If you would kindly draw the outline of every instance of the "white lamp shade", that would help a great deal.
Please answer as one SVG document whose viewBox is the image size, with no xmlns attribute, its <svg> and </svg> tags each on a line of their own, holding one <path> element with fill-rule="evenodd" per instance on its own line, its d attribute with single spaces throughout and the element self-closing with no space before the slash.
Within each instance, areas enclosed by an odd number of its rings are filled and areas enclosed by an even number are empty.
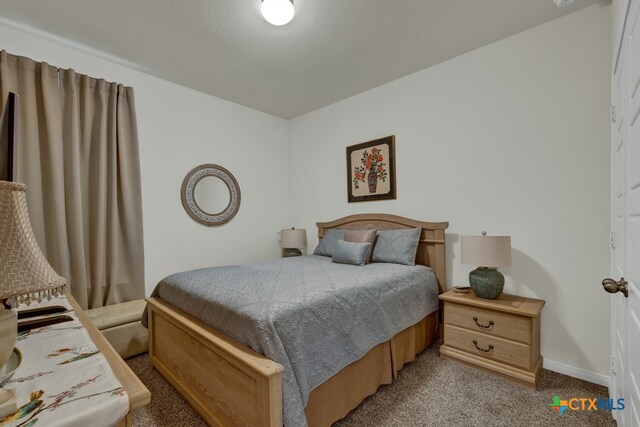
<svg viewBox="0 0 640 427">
<path fill-rule="evenodd" d="M 294 248 L 299 249 L 306 248 L 307 244 L 306 229 L 285 229 L 281 231 L 281 248 L 290 249 Z"/>
<path fill-rule="evenodd" d="M 480 267 L 506 267 L 511 265 L 511 236 L 461 236 L 461 263 Z"/>
<path fill-rule="evenodd" d="M 295 12 L 294 6 L 292 0 L 263 0 L 261 6 L 261 12 L 266 21 L 273 25 L 278 26 L 284 25 L 288 23 L 293 19 Z"/>
</svg>

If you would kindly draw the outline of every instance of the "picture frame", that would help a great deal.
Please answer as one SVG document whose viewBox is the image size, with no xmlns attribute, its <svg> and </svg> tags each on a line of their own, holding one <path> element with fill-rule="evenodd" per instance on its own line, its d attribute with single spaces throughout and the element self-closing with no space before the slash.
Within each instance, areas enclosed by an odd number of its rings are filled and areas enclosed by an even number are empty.
<svg viewBox="0 0 640 427">
<path fill-rule="evenodd" d="M 347 177 L 348 203 L 357 202 L 396 199 L 395 156 L 395 135 L 389 136 L 350 146 L 346 147 L 347 169 Z"/>
</svg>

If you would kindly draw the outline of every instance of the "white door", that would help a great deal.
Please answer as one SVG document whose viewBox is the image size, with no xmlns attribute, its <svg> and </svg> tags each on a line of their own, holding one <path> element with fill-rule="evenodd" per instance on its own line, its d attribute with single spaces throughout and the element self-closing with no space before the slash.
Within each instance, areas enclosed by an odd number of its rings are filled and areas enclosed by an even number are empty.
<svg viewBox="0 0 640 427">
<path fill-rule="evenodd" d="M 620 426 L 640 426 L 640 294 L 639 290 L 640 280 L 640 15 L 640 0 L 630 0 L 623 33 L 617 47 L 618 56 L 614 67 L 612 92 L 613 99 L 612 132 L 612 278 L 602 281 L 606 291 L 615 292 L 611 297 L 612 319 L 612 356 L 610 396 L 617 405 L 618 399 L 624 399 L 624 409 L 612 412 Z"/>
</svg>

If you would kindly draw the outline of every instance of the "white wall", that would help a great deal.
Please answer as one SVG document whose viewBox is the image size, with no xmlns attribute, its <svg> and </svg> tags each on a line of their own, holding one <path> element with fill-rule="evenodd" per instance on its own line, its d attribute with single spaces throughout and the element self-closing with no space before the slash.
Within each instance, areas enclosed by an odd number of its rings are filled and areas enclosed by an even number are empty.
<svg viewBox="0 0 640 427">
<path fill-rule="evenodd" d="M 507 280 L 505 291 L 544 299 L 547 303 L 542 315 L 542 352 L 548 367 L 563 370 L 563 364 L 584 370 L 583 376 L 604 383 L 609 373 L 609 300 L 599 283 L 609 273 L 609 127 L 608 123 L 610 50 L 609 6 L 593 6 L 292 120 L 290 124 L 290 178 L 293 224 L 310 230 L 310 249 L 316 244 L 314 223 L 360 212 L 386 212 L 423 220 L 450 220 L 447 241 L 448 286 L 467 283 L 467 274 L 473 267 L 460 265 L 459 240 L 461 234 L 507 234 L 512 236 L 513 267 L 501 269 Z M 397 200 L 347 204 L 345 146 L 392 134 L 396 134 Z"/>
<path fill-rule="evenodd" d="M 611 37 L 612 57 L 614 62 L 617 55 L 616 47 L 622 35 L 623 28 L 627 10 L 629 5 L 629 0 L 612 0 L 611 5 Z"/>
<path fill-rule="evenodd" d="M 286 166 L 288 147 L 288 126 L 287 121 L 177 85 L 35 36 L 0 25 L 0 48 L 12 54 L 22 55 L 63 68 L 74 68 L 77 72 L 134 87 L 139 130 L 143 198 L 147 294 L 161 278 L 171 273 L 199 267 L 240 263 L 279 257 L 278 231 L 288 225 L 288 176 Z M 201 163 L 217 163 L 229 169 L 239 182 L 242 194 L 241 207 L 236 217 L 224 226 L 211 228 L 200 225 L 188 217 L 180 202 L 179 191 L 185 173 Z"/>
</svg>

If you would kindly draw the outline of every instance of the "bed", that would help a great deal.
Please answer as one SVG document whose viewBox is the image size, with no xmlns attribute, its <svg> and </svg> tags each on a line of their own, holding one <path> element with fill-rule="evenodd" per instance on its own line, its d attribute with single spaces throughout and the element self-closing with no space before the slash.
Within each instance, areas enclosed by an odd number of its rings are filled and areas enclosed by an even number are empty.
<svg viewBox="0 0 640 427">
<path fill-rule="evenodd" d="M 374 289 L 379 294 L 371 294 L 366 277 L 350 278 L 357 267 L 343 268 L 314 256 L 280 260 L 268 264 L 219 268 L 216 272 L 221 287 L 226 274 L 240 288 L 244 287 L 242 277 L 257 269 L 261 276 L 273 275 L 273 280 L 263 282 L 274 285 L 274 296 L 265 306 L 279 305 L 277 314 L 268 313 L 269 321 L 264 328 L 278 328 L 277 348 L 262 339 L 265 334 L 239 335 L 233 328 L 261 309 L 260 300 L 271 298 L 269 292 L 239 302 L 227 297 L 237 307 L 225 314 L 223 306 L 213 305 L 214 310 L 198 305 L 192 294 L 198 294 L 198 287 L 182 289 L 172 282 L 172 276 L 165 280 L 164 289 L 148 300 L 148 322 L 150 333 L 149 361 L 211 425 L 242 425 L 281 426 L 283 422 L 283 380 L 285 385 L 285 421 L 287 425 L 329 425 L 344 416 L 381 385 L 391 383 L 404 364 L 411 361 L 434 340 L 438 333 L 437 295 L 445 285 L 444 231 L 449 224 L 423 222 L 386 214 L 360 214 L 317 225 L 320 239 L 329 229 L 362 229 L 373 226 L 379 230 L 422 227 L 415 264 L 431 268 L 382 265 L 370 265 L 359 271 L 388 281 Z M 412 306 L 412 300 L 427 300 L 427 294 L 406 294 L 403 308 L 392 312 L 395 317 L 378 323 L 375 317 L 375 302 L 361 303 L 359 299 L 384 298 L 393 304 L 399 292 L 420 292 L 421 287 L 412 285 L 415 277 L 425 276 L 425 270 L 432 276 L 436 303 Z M 278 278 L 289 279 L 324 274 L 332 284 L 321 292 L 315 289 L 295 300 L 295 304 L 280 295 Z M 326 334 L 312 327 L 327 310 L 337 310 L 337 326 L 326 324 Z M 176 283 L 189 279 L 196 284 L 208 280 L 209 270 L 177 274 Z M 337 294 L 343 308 L 323 305 L 322 295 L 329 290 Z M 352 335 L 341 341 L 340 323 Z M 278 314 L 283 313 L 300 322 L 283 322 Z M 292 293 L 306 285 L 289 284 Z M 277 363 L 261 354 L 273 355 Z M 318 314 L 306 320 L 310 312 Z M 343 307 L 353 307 L 354 314 Z M 214 324 L 211 317 L 219 316 Z M 217 297 L 225 299 L 226 292 Z M 379 316 L 390 316 L 386 311 Z"/>
</svg>

